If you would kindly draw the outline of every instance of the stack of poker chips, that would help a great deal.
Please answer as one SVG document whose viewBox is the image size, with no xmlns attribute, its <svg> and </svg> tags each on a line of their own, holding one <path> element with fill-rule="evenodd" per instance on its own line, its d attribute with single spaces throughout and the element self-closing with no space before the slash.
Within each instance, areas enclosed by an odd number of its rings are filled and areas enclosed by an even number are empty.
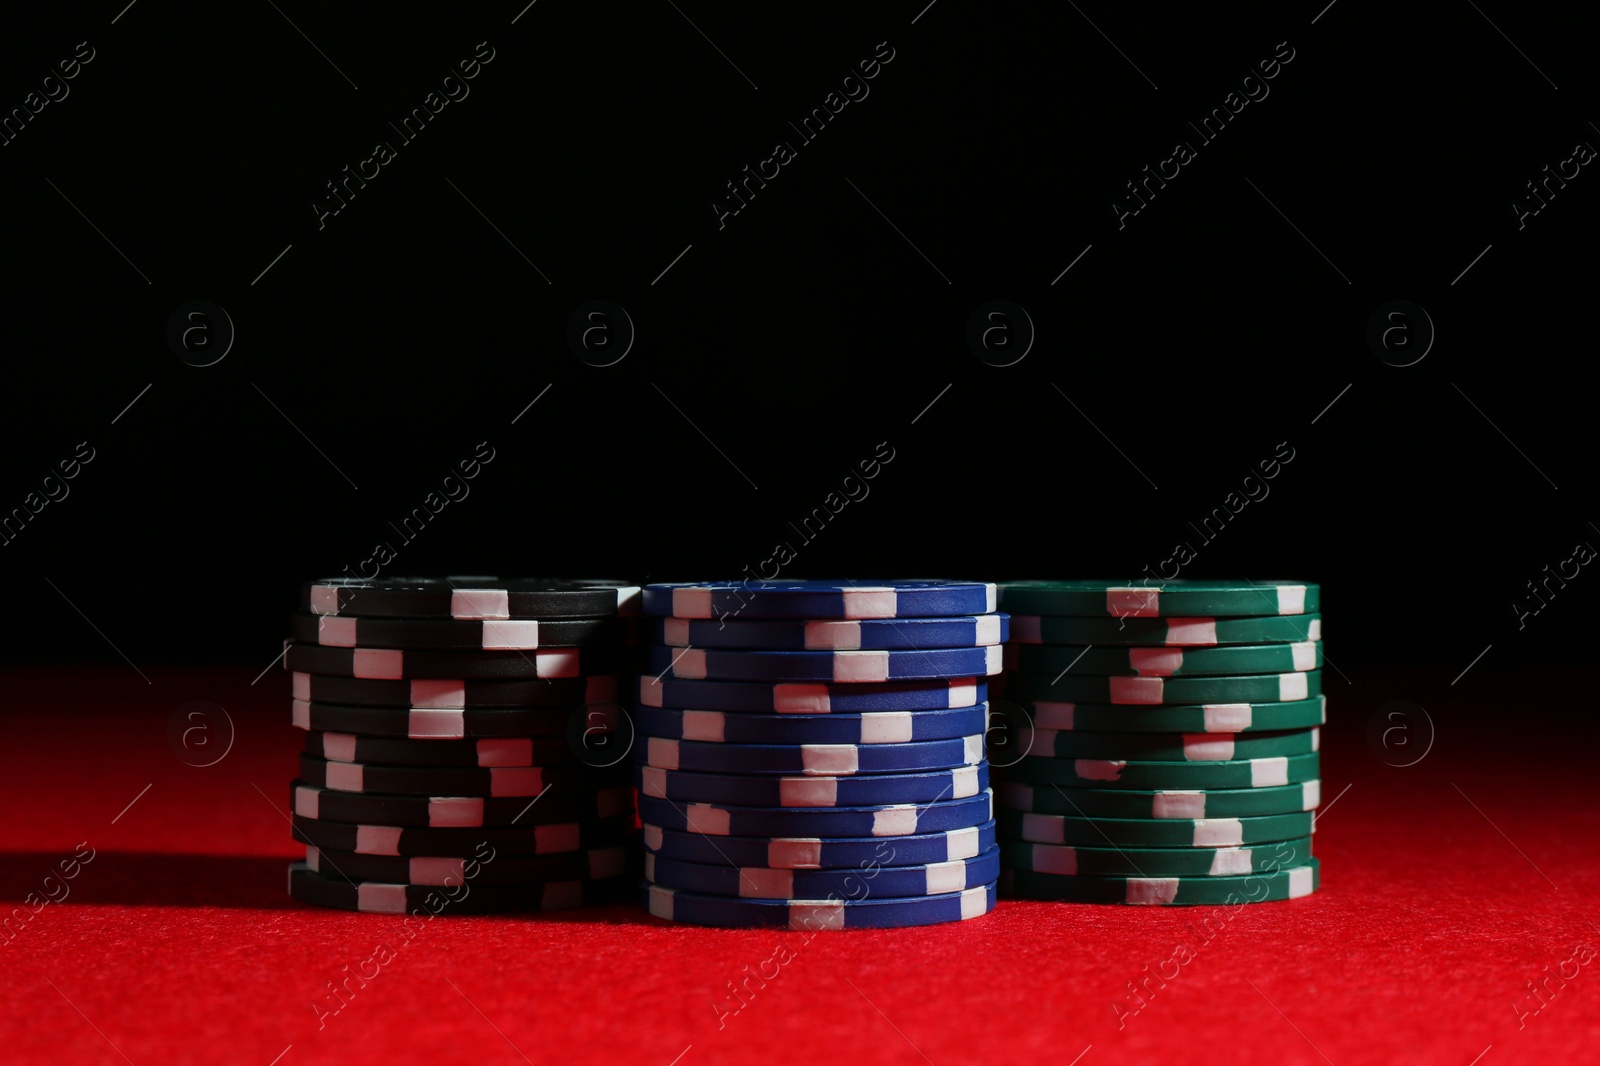
<svg viewBox="0 0 1600 1066">
<path fill-rule="evenodd" d="M 1096 581 L 1036 581 L 1002 585 L 1000 602 L 1012 615 L 1002 702 L 996 704 L 996 722 L 1013 726 L 1015 746 L 1001 756 L 999 735 L 990 736 L 996 768 L 1003 893 L 1025 898 L 1127 904 L 1230 904 L 1297 898 L 1316 890 L 1320 870 L 1310 851 L 1314 813 L 1320 801 L 1319 727 L 1325 721 L 1319 586 L 1286 582 L 1178 580 L 1136 588 Z"/>
<path fill-rule="evenodd" d="M 637 707 L 635 759 L 645 850 L 644 906 L 658 918 L 712 926 L 772 926 L 807 930 L 925 925 L 969 919 L 986 913 L 994 906 L 999 864 L 984 742 L 988 677 L 999 671 L 1007 616 L 995 613 L 995 586 L 960 582 L 750 582 L 647 585 L 643 597 L 650 637 Z"/>
<path fill-rule="evenodd" d="M 289 894 L 305 902 L 351 910 L 416 914 L 556 909 L 627 897 L 638 883 L 637 837 L 618 697 L 619 672 L 634 668 L 629 653 L 640 589 L 620 582 L 457 577 L 309 583 L 293 618 L 284 663 L 293 674 L 293 723 L 308 732 L 292 794 L 294 836 L 306 846 L 306 861 L 290 866 Z"/>
</svg>

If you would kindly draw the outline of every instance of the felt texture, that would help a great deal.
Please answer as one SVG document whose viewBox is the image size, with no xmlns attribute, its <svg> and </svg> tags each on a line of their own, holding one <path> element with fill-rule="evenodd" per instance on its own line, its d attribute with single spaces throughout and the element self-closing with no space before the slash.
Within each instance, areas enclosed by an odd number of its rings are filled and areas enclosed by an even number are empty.
<svg viewBox="0 0 1600 1066">
<path fill-rule="evenodd" d="M 405 936 L 403 919 L 314 909 L 286 897 L 285 867 L 299 852 L 289 836 L 288 789 L 303 736 L 289 725 L 288 679 L 275 669 L 252 686 L 253 669 L 158 669 L 117 667 L 10 670 L 2 678 L 11 803 L 0 825 L 0 901 L 12 920 L 0 946 L 7 1009 L 0 1017 L 0 1060 L 9 1063 L 660 1063 L 1058 1063 L 1474 1063 L 1591 1061 L 1600 1036 L 1600 814 L 1589 792 L 1595 723 L 1576 695 L 1579 679 L 1497 677 L 1485 671 L 1452 689 L 1446 674 L 1360 677 L 1348 687 L 1330 675 L 1330 721 L 1324 732 L 1324 805 L 1313 848 L 1323 863 L 1322 891 L 1304 900 L 1238 908 L 1132 908 L 1003 901 L 996 913 L 966 923 L 921 929 L 815 934 L 709 929 L 658 922 L 631 905 L 527 917 L 438 917 Z M 1381 702 L 1401 695 L 1428 708 L 1438 734 L 1426 758 L 1407 769 L 1384 765 L 1367 741 L 1367 723 Z M 191 699 L 225 708 L 236 734 L 226 756 L 210 767 L 187 766 L 169 741 L 170 719 Z M 45 882 L 83 844 L 95 854 L 70 880 Z M 25 898 L 71 892 L 33 912 Z"/>
</svg>

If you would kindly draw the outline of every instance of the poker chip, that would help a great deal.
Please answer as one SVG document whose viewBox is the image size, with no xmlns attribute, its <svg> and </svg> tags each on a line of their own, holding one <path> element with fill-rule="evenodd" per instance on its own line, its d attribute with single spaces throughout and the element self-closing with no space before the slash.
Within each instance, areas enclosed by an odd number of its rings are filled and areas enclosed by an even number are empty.
<svg viewBox="0 0 1600 1066">
<path fill-rule="evenodd" d="M 345 706 L 293 700 L 291 708 L 291 723 L 304 730 L 391 738 L 442 739 L 478 737 L 550 739 L 566 735 L 577 721 L 586 729 L 601 727 L 613 732 L 624 726 L 625 710 L 616 703 L 600 703 L 563 707 L 500 707 L 469 709 L 456 708 Z"/>
<path fill-rule="evenodd" d="M 936 802 L 854 807 L 814 808 L 788 808 L 687 803 L 641 796 L 638 803 L 640 818 L 646 823 L 677 831 L 716 837 L 897 837 L 962 829 L 983 825 L 993 818 L 992 793 L 986 791 L 974 797 Z"/>
<path fill-rule="evenodd" d="M 1244 876 L 1187 877 L 1104 877 L 1081 875 L 1061 875 L 1024 870 L 1008 869 L 1002 871 L 1000 886 L 1003 891 L 1016 897 L 1089 903 L 1119 903 L 1137 905 L 1231 905 L 1296 899 L 1313 893 L 1319 886 L 1320 862 L 1311 856 L 1303 864 Z"/>
<path fill-rule="evenodd" d="M 619 696 L 619 679 L 615 674 L 557 679 L 535 679 L 508 681 L 461 679 L 386 680 L 325 676 L 299 671 L 293 673 L 293 695 L 298 700 L 357 706 L 471 709 L 564 706 L 616 700 Z"/>
<path fill-rule="evenodd" d="M 315 614 L 422 619 L 589 619 L 638 613 L 640 588 L 623 582 L 516 579 L 474 576 L 367 580 L 334 578 L 307 583 L 302 589 L 300 608 Z"/>
<path fill-rule="evenodd" d="M 1066 788 L 1050 785 L 1036 786 L 1014 781 L 998 782 L 996 796 L 1004 809 L 1017 812 L 1032 812 L 1092 818 L 1165 819 L 1204 819 L 1282 814 L 1314 810 L 1320 805 L 1321 783 L 1316 778 L 1297 784 L 1274 787 L 1244 789 L 1180 790 L 1118 790 L 1087 788 Z"/>
<path fill-rule="evenodd" d="M 437 915 L 559 910 L 618 901 L 637 889 L 638 879 L 629 876 L 605 880 L 526 881 L 501 885 L 480 885 L 472 881 L 448 887 L 350 880 L 314 873 L 305 862 L 290 864 L 288 888 L 291 897 L 302 902 L 345 910 L 394 915 L 411 914 L 423 918 Z"/>
<path fill-rule="evenodd" d="M 1319 777 L 1319 754 L 1195 763 L 1176 762 L 1024 757 L 1007 768 L 1007 778 L 1032 784 L 1113 789 L 1222 789 L 1263 788 L 1298 783 Z"/>
<path fill-rule="evenodd" d="M 771 714 L 641 708 L 635 714 L 638 731 L 647 737 L 718 744 L 896 744 L 963 737 L 984 732 L 988 724 L 988 705 L 950 710 L 896 711 L 825 715 Z"/>
<path fill-rule="evenodd" d="M 397 827 L 414 826 L 449 827 L 531 825 L 625 816 L 631 809 L 632 789 L 627 787 L 552 789 L 550 793 L 531 797 L 433 796 L 343 792 L 296 781 L 292 783 L 292 813 L 311 819 L 354 824 L 380 824 Z"/>
<path fill-rule="evenodd" d="M 1024 701 L 997 709 L 997 716 L 1020 706 L 1024 722 L 1042 729 L 1100 732 L 1234 733 L 1271 730 L 1308 728 L 1326 723 L 1326 697 L 1320 695 L 1306 700 L 1271 703 L 1244 703 L 1152 706 L 1113 705 L 1059 701 Z"/>
<path fill-rule="evenodd" d="M 989 768 L 986 762 L 957 769 L 925 773 L 867 774 L 856 776 L 818 776 L 742 775 L 665 770 L 653 767 L 639 767 L 635 780 L 641 796 L 673 801 L 754 807 L 797 808 L 859 808 L 883 805 L 910 805 L 966 798 L 988 793 Z"/>
<path fill-rule="evenodd" d="M 651 584 L 643 590 L 643 610 L 646 615 L 692 619 L 771 619 L 844 620 L 986 614 L 995 612 L 997 592 L 994 584 L 951 581 L 861 581 L 855 582 L 791 581 L 754 581 L 699 584 Z"/>
<path fill-rule="evenodd" d="M 998 603 L 1012 614 L 1058 615 L 1123 618 L 1168 617 L 1255 617 L 1315 613 L 1320 611 L 1320 585 L 1282 581 L 1223 581 L 1176 579 L 1138 583 L 1081 580 L 1008 582 L 1000 588 Z"/>
<path fill-rule="evenodd" d="M 1007 842 L 999 862 L 1005 868 L 1068 876 L 1080 875 L 1122 877 L 1210 877 L 1241 876 L 1300 865 L 1311 855 L 1311 837 L 1248 847 L 1189 848 L 1151 848 L 1085 847 Z"/>
<path fill-rule="evenodd" d="M 732 774 L 799 774 L 817 776 L 882 775 L 975 766 L 984 761 L 984 735 L 980 732 L 966 737 L 890 744 L 720 744 L 651 737 L 635 747 L 636 760 L 644 765 L 670 771 L 682 770 Z"/>
<path fill-rule="evenodd" d="M 1011 615 L 1009 640 L 1018 644 L 1160 646 L 1168 645 L 1198 647 L 1224 645 L 1321 641 L 1321 614 L 1312 614 L 1235 618 L 1199 617 L 1188 618 L 1094 617 Z"/>
<path fill-rule="evenodd" d="M 568 620 L 500 619 L 469 620 L 463 619 L 366 618 L 342 615 L 320 615 L 307 612 L 291 616 L 291 639 L 304 644 L 341 647 L 459 650 L 529 650 L 554 647 L 578 647 L 614 635 L 620 639 L 630 632 L 615 619 L 572 619 Z"/>
<path fill-rule="evenodd" d="M 472 883 L 476 885 L 503 885 L 521 883 L 618 878 L 627 875 L 634 850 L 622 844 L 604 848 L 530 856 L 503 855 L 489 845 L 466 857 L 426 856 L 400 857 L 372 855 L 307 846 L 306 865 L 311 872 L 349 880 L 447 887 Z"/>
<path fill-rule="evenodd" d="M 633 819 L 630 815 L 585 821 L 497 827 L 424 828 L 336 823 L 296 815 L 292 817 L 294 841 L 328 851 L 387 856 L 473 857 L 487 847 L 500 855 L 526 855 L 567 853 L 622 844 L 634 836 Z"/>
<path fill-rule="evenodd" d="M 871 866 L 910 866 L 942 863 L 981 856 L 996 845 L 995 823 L 989 821 L 977 826 L 940 832 L 889 837 L 838 838 L 798 837 L 750 838 L 705 835 L 671 830 L 647 824 L 641 830 L 646 852 L 690 863 L 763 867 L 781 869 L 864 869 Z"/>
<path fill-rule="evenodd" d="M 595 647 L 500 651 L 438 651 L 372 647 L 330 647 L 289 642 L 283 660 L 288 670 L 329 676 L 376 680 L 451 679 L 491 679 L 514 680 L 541 679 L 574 679 L 587 674 L 614 674 L 622 661 L 621 648 Z"/>
<path fill-rule="evenodd" d="M 1008 619 L 994 612 L 995 586 L 960 582 L 753 582 L 647 586 L 642 597 L 651 635 L 638 685 L 638 739 L 632 751 L 645 835 L 644 904 L 657 917 L 708 925 L 836 928 L 928 924 L 973 917 L 991 909 L 999 871 L 985 734 L 988 727 L 987 678 L 1001 670 Z"/>
<path fill-rule="evenodd" d="M 395 796 L 536 797 L 552 790 L 557 796 L 597 782 L 605 772 L 616 784 L 620 776 L 614 771 L 601 772 L 585 765 L 549 767 L 537 766 L 454 767 L 388 766 L 326 760 L 304 753 L 300 757 L 300 779 L 308 785 L 337 792 L 390 794 Z"/>
<path fill-rule="evenodd" d="M 770 927 L 809 931 L 920 926 L 966 920 L 982 916 L 993 909 L 997 897 L 994 883 L 956 893 L 906 898 L 886 898 L 802 900 L 748 899 L 690 893 L 645 883 L 641 891 L 644 907 L 652 916 L 666 920 L 721 927 Z"/>
<path fill-rule="evenodd" d="M 442 739 L 419 742 L 409 739 L 335 732 L 311 731 L 306 735 L 305 751 L 308 755 L 339 762 L 428 767 L 520 767 L 572 765 L 580 760 L 565 736 L 537 738 L 531 736 L 491 737 L 458 740 Z"/>
<path fill-rule="evenodd" d="M 1003 868 L 999 890 L 1023 898 L 1091 903 L 1224 904 L 1296 898 L 1317 888 L 1320 864 L 1311 855 L 1311 833 L 1321 797 L 1320 745 L 1327 704 L 1320 687 L 1323 658 L 1319 585 L 1295 582 L 1184 580 L 1121 583 L 1069 580 L 1006 583 L 998 599 L 1013 615 L 987 737 L 997 752 L 1005 745 L 1005 765 L 995 771 L 996 835 Z"/>
<path fill-rule="evenodd" d="M 1277 644 L 1234 645 L 1204 648 L 1052 645 L 1012 645 L 1004 649 L 1005 668 L 1027 672 L 1156 677 L 1203 676 L 1299 672 L 1323 666 L 1321 641 L 1308 641 Z"/>
<path fill-rule="evenodd" d="M 1002 810 L 997 813 L 997 826 L 1004 848 L 1012 841 L 1081 846 L 1197 848 L 1254 845 L 1311 836 L 1314 819 L 1312 812 L 1304 812 L 1243 818 L 1173 819 L 1123 819 L 1071 817 Z"/>
<path fill-rule="evenodd" d="M 997 613 L 950 617 L 904 618 L 845 621 L 827 621 L 660 618 L 653 620 L 653 640 L 659 645 L 674 647 L 808 651 L 938 649 L 969 648 L 1002 644 L 1009 638 L 1009 615 Z"/>
<path fill-rule="evenodd" d="M 1069 731 L 1023 727 L 1018 732 L 1018 747 L 1031 756 L 1053 756 L 1064 759 L 1131 759 L 1145 761 L 1215 762 L 1302 755 L 1319 751 L 1320 728 L 1262 731 L 1245 734 L 1225 733 L 1172 734 Z"/>
<path fill-rule="evenodd" d="M 976 857 L 923 865 L 895 866 L 872 865 L 864 869 L 840 870 L 809 870 L 705 864 L 675 860 L 647 852 L 644 858 L 644 878 L 647 883 L 676 891 L 743 898 L 774 900 L 862 899 L 872 897 L 917 897 L 954 893 L 992 885 L 999 876 L 1001 861 L 998 848 Z"/>
<path fill-rule="evenodd" d="M 644 676 L 638 679 L 639 704 L 649 707 L 743 712 L 817 714 L 948 709 L 977 706 L 988 700 L 988 685 L 982 678 L 968 677 L 944 680 L 868 683 L 779 683 L 673 679 Z"/>
<path fill-rule="evenodd" d="M 306 860 L 290 868 L 290 892 L 295 898 L 331 907 L 394 914 L 554 909 L 625 898 L 636 890 L 642 869 L 627 753 L 635 737 L 632 722 L 619 697 L 619 669 L 633 667 L 640 588 L 624 582 L 453 577 L 311 582 L 302 588 L 301 610 L 292 615 L 283 663 L 292 675 L 291 723 L 307 732 L 290 801 L 294 838 L 306 846 Z"/>
<path fill-rule="evenodd" d="M 1063 700 L 1132 705 L 1288 702 L 1306 700 L 1322 694 L 1320 669 L 1273 674 L 1187 677 L 1114 676 L 1053 673 L 1007 672 L 1004 679 L 1006 697 L 1019 700 Z"/>
</svg>

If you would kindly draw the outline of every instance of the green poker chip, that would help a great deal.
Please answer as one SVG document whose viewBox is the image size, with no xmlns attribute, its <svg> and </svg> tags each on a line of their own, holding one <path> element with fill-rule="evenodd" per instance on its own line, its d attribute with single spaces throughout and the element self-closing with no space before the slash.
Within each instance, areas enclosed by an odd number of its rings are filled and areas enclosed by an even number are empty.
<svg viewBox="0 0 1600 1066">
<path fill-rule="evenodd" d="M 1274 871 L 1304 864 L 1311 854 L 1311 836 L 1292 840 L 1245 847 L 1205 848 L 1150 848 L 1082 847 L 1001 840 L 1001 867 L 1048 874 L 1151 878 L 1156 877 L 1227 877 Z"/>
<path fill-rule="evenodd" d="M 1005 697 L 1012 700 L 1064 700 L 1125 705 L 1173 705 L 1230 703 L 1268 703 L 1306 700 L 1322 694 L 1320 669 L 1301 672 L 1218 677 L 1137 677 L 1008 671 L 1003 677 Z"/>
<path fill-rule="evenodd" d="M 1017 746 L 1031 756 L 1051 756 L 1067 759 L 1127 759 L 1163 762 L 1217 762 L 1310 754 L 1319 750 L 1319 727 L 1307 729 L 1256 732 L 1247 734 L 1207 733 L 1188 734 L 1061 731 L 1037 728 L 1018 730 Z"/>
<path fill-rule="evenodd" d="M 1243 818 L 1311 811 L 1320 805 L 1321 793 L 1320 780 L 1314 778 L 1297 784 L 1262 788 L 1205 790 L 1116 790 L 1035 785 L 1012 781 L 1000 783 L 996 789 L 997 806 L 1014 812 L 1051 814 L 1087 818 L 1183 820 L 1191 821 L 1224 818 Z"/>
<path fill-rule="evenodd" d="M 1177 819 L 1124 819 L 1076 817 L 1029 813 L 1001 809 L 996 814 L 997 834 L 1001 839 L 1043 844 L 1109 848 L 1219 848 L 1263 844 L 1311 836 L 1314 820 L 1312 811 L 1243 818 Z"/>
<path fill-rule="evenodd" d="M 1320 585 L 1285 581 L 1222 581 L 1177 579 L 1168 581 L 1123 582 L 1083 580 L 1009 582 L 1000 586 L 998 608 L 1014 615 L 1079 615 L 1118 618 L 1190 617 L 1257 617 L 1306 614 L 1320 612 Z"/>
<path fill-rule="evenodd" d="M 1323 665 L 1321 641 L 1193 648 L 1163 646 L 1143 647 L 1009 644 L 1004 651 L 1005 669 L 1054 674 L 1172 677 L 1286 673 L 1312 670 Z"/>
<path fill-rule="evenodd" d="M 1001 894 L 1016 898 L 1093 903 L 1120 903 L 1134 905 L 1229 905 L 1296 899 L 1313 893 L 1319 886 L 1319 861 L 1310 857 L 1303 865 L 1241 876 L 1215 877 L 1105 877 L 1082 875 L 1060 875 L 1013 869 L 1003 870 L 999 886 Z"/>
<path fill-rule="evenodd" d="M 1098 617 L 1012 614 L 1009 640 L 1016 644 L 1210 647 L 1221 645 L 1279 643 L 1322 640 L 1321 613 L 1252 618 L 1175 618 Z"/>
<path fill-rule="evenodd" d="M 1240 703 L 1169 706 L 1138 706 L 1044 701 L 995 702 L 991 709 L 991 719 L 1006 717 L 1017 730 L 1031 724 L 1034 728 L 1073 731 L 1135 733 L 1239 733 L 1265 730 L 1304 729 L 1326 723 L 1326 698 L 1320 695 L 1312 699 L 1277 703 Z"/>
<path fill-rule="evenodd" d="M 1212 789 L 1265 788 L 1298 783 L 1320 777 L 1318 753 L 1294 756 L 1197 763 L 1177 762 L 1074 759 L 1029 756 L 1003 768 L 1004 779 L 1032 784 L 1109 789 Z"/>
</svg>

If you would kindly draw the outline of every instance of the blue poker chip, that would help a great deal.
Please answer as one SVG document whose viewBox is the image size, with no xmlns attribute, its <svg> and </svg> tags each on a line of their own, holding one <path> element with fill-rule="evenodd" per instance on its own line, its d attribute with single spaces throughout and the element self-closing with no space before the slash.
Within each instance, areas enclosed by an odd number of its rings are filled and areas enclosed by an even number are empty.
<svg viewBox="0 0 1600 1066">
<path fill-rule="evenodd" d="M 994 847 L 981 856 L 932 864 L 891 867 L 879 865 L 850 870 L 808 870 L 704 864 L 679 861 L 646 852 L 644 869 L 646 882 L 675 890 L 709 895 L 768 900 L 817 900 L 835 898 L 854 901 L 867 898 L 935 896 L 982 887 L 999 880 L 1000 851 Z"/>
<path fill-rule="evenodd" d="M 653 621 L 653 641 L 667 646 L 735 649 L 821 651 L 967 648 L 1003 644 L 1009 639 L 1010 615 L 996 613 L 969 616 L 862 620 L 739 620 L 660 618 Z"/>
<path fill-rule="evenodd" d="M 647 648 L 647 667 L 652 674 L 690 680 L 707 679 L 758 681 L 813 681 L 857 684 L 992 675 L 1000 673 L 1005 657 L 1001 646 L 931 650 L 793 651 L 769 651 L 680 648 L 652 645 Z"/>
<path fill-rule="evenodd" d="M 995 907 L 997 886 L 991 884 L 951 894 L 905 898 L 871 898 L 856 900 L 768 900 L 742 899 L 687 893 L 645 883 L 641 886 L 644 906 L 653 917 L 699 925 L 740 928 L 771 927 L 808 931 L 831 929 L 908 927 L 960 921 L 982 916 Z"/>
<path fill-rule="evenodd" d="M 996 846 L 995 822 L 990 821 L 977 826 L 940 832 L 882 838 L 855 838 L 833 839 L 793 837 L 758 838 L 710 837 L 695 833 L 675 831 L 647 824 L 642 827 L 642 838 L 646 851 L 663 857 L 692 863 L 752 866 L 780 869 L 864 869 L 873 865 L 923 865 L 976 857 Z"/>
<path fill-rule="evenodd" d="M 972 797 L 938 802 L 827 808 L 792 808 L 684 803 L 640 795 L 637 808 L 642 822 L 665 829 L 714 837 L 809 837 L 830 838 L 897 837 L 956 830 L 983 825 L 993 819 L 992 792 L 986 791 Z"/>
<path fill-rule="evenodd" d="M 646 586 L 643 596 L 643 612 L 649 615 L 694 619 L 765 619 L 852 620 L 987 614 L 996 611 L 997 589 L 993 583 L 945 581 L 861 581 L 835 582 L 813 581 L 764 581 L 658 584 Z"/>
<path fill-rule="evenodd" d="M 894 744 L 963 737 L 985 732 L 988 727 L 988 704 L 973 707 L 948 710 L 870 712 L 863 714 L 796 715 L 640 708 L 635 712 L 635 724 L 638 735 L 717 744 Z"/>
<path fill-rule="evenodd" d="M 987 684 L 982 678 L 968 677 L 949 680 L 869 683 L 783 683 L 685 680 L 644 676 L 639 679 L 639 705 L 646 707 L 764 713 L 822 714 L 944 709 L 972 707 L 987 701 Z"/>
<path fill-rule="evenodd" d="M 643 766 L 675 771 L 694 771 L 718 774 L 789 774 L 813 776 L 846 776 L 860 774 L 901 774 L 975 766 L 984 760 L 984 734 L 980 732 L 965 737 L 898 744 L 830 744 L 758 745 L 705 743 L 650 737 L 633 747 L 635 761 Z"/>
<path fill-rule="evenodd" d="M 799 808 L 828 808 L 927 803 L 961 799 L 982 794 L 989 786 L 989 766 L 985 763 L 948 770 L 910 773 L 867 774 L 853 777 L 825 776 L 745 775 L 668 770 L 649 766 L 636 767 L 635 782 L 642 796 L 666 800 L 756 807 Z"/>
</svg>

